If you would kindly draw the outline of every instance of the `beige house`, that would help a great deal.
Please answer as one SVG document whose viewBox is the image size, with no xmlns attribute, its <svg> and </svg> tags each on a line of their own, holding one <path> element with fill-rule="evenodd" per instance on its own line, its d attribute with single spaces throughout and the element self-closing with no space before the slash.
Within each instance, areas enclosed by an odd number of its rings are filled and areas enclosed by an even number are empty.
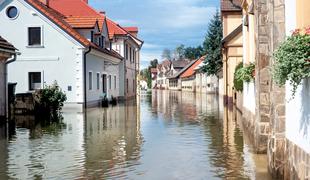
<svg viewBox="0 0 310 180">
<path fill-rule="evenodd" d="M 16 50 L 14 46 L 9 43 L 4 39 L 0 36 L 0 123 L 5 122 L 7 115 L 7 70 L 7 64 L 14 61 L 16 56 Z"/>
<path fill-rule="evenodd" d="M 221 11 L 223 26 L 223 38 L 222 42 L 223 46 L 223 69 L 224 91 L 224 100 L 225 104 L 237 104 L 237 107 L 241 107 L 241 100 L 237 102 L 237 98 L 238 99 L 242 99 L 241 94 L 236 92 L 234 88 L 234 84 L 233 82 L 235 69 L 238 64 L 242 62 L 242 48 L 243 44 L 242 39 L 242 11 L 241 4 L 240 0 L 221 0 Z"/>
</svg>

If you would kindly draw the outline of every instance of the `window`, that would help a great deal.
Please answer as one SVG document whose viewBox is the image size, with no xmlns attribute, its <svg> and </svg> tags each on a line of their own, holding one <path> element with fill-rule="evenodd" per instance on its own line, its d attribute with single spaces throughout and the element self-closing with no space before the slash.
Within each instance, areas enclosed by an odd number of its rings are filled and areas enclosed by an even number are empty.
<svg viewBox="0 0 310 180">
<path fill-rule="evenodd" d="M 42 88 L 41 87 L 41 72 L 29 72 L 29 89 L 30 91 L 34 90 Z"/>
<path fill-rule="evenodd" d="M 126 43 L 125 50 L 125 57 L 128 61 L 128 45 Z"/>
<path fill-rule="evenodd" d="M 29 27 L 28 30 L 28 45 L 31 46 L 40 46 L 41 44 L 41 27 Z"/>
<path fill-rule="evenodd" d="M 93 79 L 92 76 L 92 72 L 89 72 L 89 90 L 92 90 L 93 89 L 92 85 L 93 87 L 93 81 L 92 83 Z"/>
<path fill-rule="evenodd" d="M 91 42 L 94 42 L 94 31 L 91 31 Z"/>
<path fill-rule="evenodd" d="M 128 79 L 126 79 L 127 92 L 128 93 L 129 92 L 129 88 Z"/>
<path fill-rule="evenodd" d="M 131 63 L 132 61 L 132 49 L 131 46 L 129 52 L 130 52 L 130 56 L 129 59 Z"/>
<path fill-rule="evenodd" d="M 7 8 L 6 15 L 11 19 L 15 19 L 18 15 L 18 11 L 16 7 L 14 6 L 9 6 L 11 7 Z"/>
<path fill-rule="evenodd" d="M 109 76 L 109 89 L 113 88 L 112 87 L 112 79 L 110 74 Z"/>
<path fill-rule="evenodd" d="M 117 83 L 116 76 L 114 76 L 114 89 L 118 88 L 117 87 Z"/>
<path fill-rule="evenodd" d="M 97 78 L 96 76 L 97 84 L 97 90 L 101 89 L 100 88 L 100 73 L 97 73 Z"/>
</svg>

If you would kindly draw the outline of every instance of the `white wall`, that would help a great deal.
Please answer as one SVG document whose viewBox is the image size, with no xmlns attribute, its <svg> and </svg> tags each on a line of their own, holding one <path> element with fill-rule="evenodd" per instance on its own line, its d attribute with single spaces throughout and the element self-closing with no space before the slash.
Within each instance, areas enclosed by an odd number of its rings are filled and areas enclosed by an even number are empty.
<svg viewBox="0 0 310 180">
<path fill-rule="evenodd" d="M 243 84 L 243 107 L 245 108 L 252 113 L 255 114 L 255 105 L 256 107 L 255 98 L 255 86 L 254 82 L 246 83 L 245 81 Z"/>
<path fill-rule="evenodd" d="M 96 56 L 92 54 L 89 54 L 88 56 L 87 54 L 86 79 L 87 83 L 86 88 L 87 86 L 87 96 L 88 102 L 98 101 L 102 96 L 103 98 L 103 92 L 102 75 L 105 74 L 107 78 L 106 82 L 107 96 L 110 100 L 111 96 L 115 97 L 119 97 L 119 80 L 120 82 L 119 75 L 119 66 L 110 64 L 109 65 L 105 65 L 105 61 L 100 57 Z M 92 90 L 89 89 L 89 72 L 92 72 L 92 82 L 93 80 L 92 86 Z M 97 89 L 97 73 L 100 73 L 99 84 L 99 89 Z M 109 75 L 111 75 L 111 88 L 110 90 L 109 81 Z M 114 76 L 116 76 L 116 87 L 115 89 L 114 82 Z"/>
<path fill-rule="evenodd" d="M 17 82 L 16 93 L 23 93 L 29 91 L 28 82 L 28 72 L 41 72 L 43 82 L 50 84 L 55 80 L 57 80 L 58 84 L 66 93 L 68 98 L 67 102 L 83 102 L 82 69 L 82 47 L 69 36 L 39 13 L 34 11 L 25 1 L 13 0 L 11 1 L 7 1 L 0 6 L 0 24 L 5 25 L 0 28 L 0 34 L 17 48 L 22 54 L 17 57 L 17 61 L 8 65 L 9 74 L 8 76 L 9 82 Z M 43 47 L 37 48 L 31 48 L 27 47 L 28 43 L 28 37 L 27 28 L 30 26 L 41 26 L 43 30 L 42 37 Z M 9 19 L 6 15 L 6 7 L 13 5 L 17 7 L 19 11 L 19 16 L 13 20 Z M 68 92 L 68 86 L 72 86 L 72 91 Z"/>
<path fill-rule="evenodd" d="M 286 101 L 287 99 L 286 108 L 286 137 L 291 141 L 300 147 L 308 153 L 310 153 L 310 79 L 303 80 L 303 84 L 298 87 L 294 100 L 291 96 L 291 91 L 292 87 L 287 81 L 286 88 Z M 286 19 L 286 31 L 288 36 L 290 35 L 292 30 L 296 29 L 296 2 L 291 0 L 285 0 L 285 4 L 286 12 L 285 11 Z"/>
</svg>

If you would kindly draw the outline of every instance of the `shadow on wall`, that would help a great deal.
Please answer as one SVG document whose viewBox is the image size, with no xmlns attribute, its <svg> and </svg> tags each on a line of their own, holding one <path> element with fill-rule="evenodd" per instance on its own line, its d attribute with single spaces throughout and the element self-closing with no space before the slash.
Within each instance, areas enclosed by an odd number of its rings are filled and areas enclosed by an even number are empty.
<svg viewBox="0 0 310 180">
<path fill-rule="evenodd" d="M 304 135 L 304 136 L 308 137 L 310 131 L 309 127 L 310 123 L 310 78 L 306 78 L 308 79 L 303 80 L 303 83 L 301 95 L 302 101 L 301 118 L 300 131 L 303 131 Z"/>
</svg>

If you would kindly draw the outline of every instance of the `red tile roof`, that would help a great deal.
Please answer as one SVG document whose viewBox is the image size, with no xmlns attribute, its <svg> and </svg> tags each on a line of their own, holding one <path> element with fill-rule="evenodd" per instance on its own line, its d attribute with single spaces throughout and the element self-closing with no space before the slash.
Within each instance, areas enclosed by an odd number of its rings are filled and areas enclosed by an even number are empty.
<svg viewBox="0 0 310 180">
<path fill-rule="evenodd" d="M 132 32 L 137 33 L 138 31 L 138 27 L 125 27 L 123 28 L 129 32 Z"/>
<path fill-rule="evenodd" d="M 194 60 L 196 61 L 195 63 L 190 66 L 192 67 L 190 67 L 179 77 L 184 78 L 190 77 L 195 74 L 195 69 L 200 63 L 204 61 L 205 57 L 204 55 L 203 57 L 199 58 L 201 59 Z"/>
<path fill-rule="evenodd" d="M 222 12 L 229 11 L 242 11 L 241 5 L 241 1 L 243 0 L 221 0 L 221 10 Z"/>
<path fill-rule="evenodd" d="M 97 23 L 99 23 L 98 17 L 89 17 L 73 16 L 68 16 L 70 17 L 66 17 L 64 20 L 68 23 L 74 28 L 93 28 L 95 27 Z"/>
<path fill-rule="evenodd" d="M 71 21 L 67 19 L 66 19 L 65 15 L 72 12 L 77 13 L 81 11 L 75 10 L 71 10 L 67 12 L 66 11 L 62 12 L 57 11 L 53 9 L 53 7 L 60 9 L 63 11 L 65 9 L 64 7 L 68 8 L 68 4 L 66 3 L 71 2 L 72 4 L 76 4 L 73 2 L 81 2 L 77 4 L 84 4 L 83 7 L 86 7 L 85 4 L 88 6 L 84 1 L 80 0 L 54 0 L 50 1 L 50 6 L 48 7 L 39 1 L 37 0 L 25 0 L 25 1 L 44 15 L 61 28 L 72 37 L 75 39 L 84 46 L 89 47 L 91 47 L 97 50 L 105 53 L 117 58 L 122 59 L 122 57 L 116 52 L 112 50 L 112 51 L 105 49 L 100 48 L 100 47 L 93 43 L 92 43 L 87 39 L 76 31 L 67 21 Z M 64 2 L 64 6 L 60 7 L 61 5 L 59 1 Z M 90 13 L 89 14 L 96 12 L 93 10 L 88 12 Z M 86 11 L 81 14 L 86 16 Z M 77 22 L 75 20 L 73 24 Z M 56 3 L 54 2 L 58 2 L 58 4 Z"/>
<path fill-rule="evenodd" d="M 109 32 L 109 35 L 110 39 L 114 39 L 112 38 L 116 35 L 126 35 L 130 32 L 127 31 L 118 24 L 112 21 L 111 19 L 107 18 L 107 24 Z"/>
<path fill-rule="evenodd" d="M 99 12 L 98 12 L 91 7 L 85 2 L 82 0 L 50 0 L 49 6 L 59 12 L 65 16 L 88 16 L 92 17 L 100 15 L 99 14 Z"/>
</svg>

